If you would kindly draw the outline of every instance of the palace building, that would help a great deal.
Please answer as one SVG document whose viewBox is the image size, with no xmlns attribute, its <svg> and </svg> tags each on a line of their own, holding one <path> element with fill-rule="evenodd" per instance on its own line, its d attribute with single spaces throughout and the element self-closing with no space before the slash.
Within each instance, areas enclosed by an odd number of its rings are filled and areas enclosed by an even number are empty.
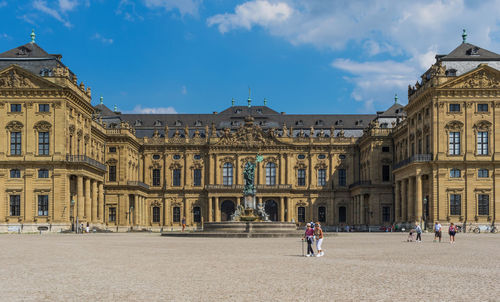
<svg viewBox="0 0 500 302">
<path fill-rule="evenodd" d="M 31 42 L 0 54 L 0 135 L 0 201 L 0 233 L 18 228 L 21 232 L 31 232 L 44 225 L 52 231 L 71 230 L 78 223 L 113 231 L 178 229 L 184 216 L 189 229 L 201 228 L 204 222 L 229 220 L 237 205 L 243 202 L 243 169 L 246 162 L 260 155 L 264 158 L 256 167 L 257 201 L 263 205 L 273 221 L 293 221 L 300 225 L 307 221 L 319 221 L 326 227 L 350 225 L 362 230 L 393 224 L 408 225 L 417 222 L 430 226 L 434 221 L 479 224 L 498 224 L 500 211 L 500 131 L 496 123 L 500 123 L 500 55 L 464 42 L 447 55 L 436 55 L 436 61 L 408 91 L 408 105 L 402 106 L 397 101 L 387 110 L 365 115 L 333 114 L 299 115 L 276 111 L 266 105 L 254 106 L 249 97 L 247 106 L 234 106 L 209 114 L 122 114 L 101 104 L 91 105 L 91 89 L 78 81 L 76 74 L 63 64 L 61 55 L 48 53 L 36 44 L 33 37 Z"/>
</svg>

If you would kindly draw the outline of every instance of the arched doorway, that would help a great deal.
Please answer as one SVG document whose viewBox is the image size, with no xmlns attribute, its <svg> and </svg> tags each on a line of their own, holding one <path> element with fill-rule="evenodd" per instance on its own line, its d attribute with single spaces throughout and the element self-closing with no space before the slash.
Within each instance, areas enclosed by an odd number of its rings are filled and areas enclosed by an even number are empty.
<svg viewBox="0 0 500 302">
<path fill-rule="evenodd" d="M 278 221 L 278 207 L 277 203 L 273 200 L 269 200 L 265 202 L 265 212 L 269 215 L 269 219 L 272 221 Z"/>
<path fill-rule="evenodd" d="M 221 207 L 221 221 L 228 221 L 231 219 L 231 215 L 233 215 L 235 211 L 235 207 L 233 201 L 229 200 L 226 200 L 222 202 Z"/>
<path fill-rule="evenodd" d="M 339 208 L 339 223 L 346 223 L 346 207 L 342 206 L 340 207 Z"/>
</svg>

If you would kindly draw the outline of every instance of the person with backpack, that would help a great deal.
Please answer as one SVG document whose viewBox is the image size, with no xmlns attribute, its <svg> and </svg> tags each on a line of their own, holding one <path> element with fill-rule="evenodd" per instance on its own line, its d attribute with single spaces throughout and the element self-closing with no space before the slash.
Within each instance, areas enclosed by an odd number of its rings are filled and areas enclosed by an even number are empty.
<svg viewBox="0 0 500 302">
<path fill-rule="evenodd" d="M 421 239 L 422 229 L 418 222 L 416 224 L 415 230 L 417 234 L 416 238 L 416 242 L 421 242 Z"/>
<path fill-rule="evenodd" d="M 455 225 L 452 223 L 451 222 L 449 228 L 450 244 L 456 243 L 455 242 L 455 237 L 457 229 Z"/>
<path fill-rule="evenodd" d="M 312 228 L 310 223 L 307 223 L 306 228 L 305 234 L 302 239 L 302 240 L 306 239 L 307 241 L 307 252 L 306 257 L 309 257 L 314 256 L 314 251 L 312 247 L 313 242 L 314 238 L 314 229 Z"/>
<path fill-rule="evenodd" d="M 317 253 L 316 257 L 320 257 L 324 256 L 324 253 L 322 249 L 323 236 L 323 232 L 319 223 L 320 222 L 316 222 L 314 230 L 314 236 L 316 239 L 316 243 Z"/>
</svg>

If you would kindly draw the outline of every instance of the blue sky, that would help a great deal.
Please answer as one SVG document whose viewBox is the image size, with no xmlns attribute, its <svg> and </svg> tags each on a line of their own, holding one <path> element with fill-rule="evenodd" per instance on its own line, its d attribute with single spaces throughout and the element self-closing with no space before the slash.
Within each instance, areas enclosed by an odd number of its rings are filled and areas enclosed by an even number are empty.
<svg viewBox="0 0 500 302">
<path fill-rule="evenodd" d="M 462 28 L 468 29 L 468 42 L 495 52 L 500 52 L 500 0 L 474 1 L 457 0 L 441 1 L 403 1 L 253 0 L 247 1 L 197 0 L 0 0 L 0 51 L 5 51 L 28 42 L 31 29 L 35 29 L 37 43 L 48 52 L 63 54 L 63 60 L 92 91 L 95 105 L 103 95 L 105 104 L 111 108 L 116 104 L 121 112 L 206 113 L 222 110 L 230 106 L 233 97 L 238 105 L 246 105 L 249 86 L 252 92 L 252 105 L 261 105 L 266 97 L 271 108 L 289 113 L 371 113 L 389 108 L 397 92 L 402 103 L 407 103 L 407 85 L 414 82 L 433 63 L 435 53 L 448 53 L 460 44 Z"/>
</svg>

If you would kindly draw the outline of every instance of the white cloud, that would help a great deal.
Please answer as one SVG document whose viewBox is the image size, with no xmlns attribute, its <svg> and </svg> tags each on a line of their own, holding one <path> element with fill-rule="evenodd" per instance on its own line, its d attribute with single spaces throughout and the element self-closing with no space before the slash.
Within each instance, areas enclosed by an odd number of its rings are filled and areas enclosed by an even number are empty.
<svg viewBox="0 0 500 302">
<path fill-rule="evenodd" d="M 236 6 L 234 14 L 228 14 L 228 13 L 211 16 L 207 21 L 208 26 L 217 25 L 220 32 L 223 33 L 227 32 L 232 29 L 243 28 L 250 30 L 255 25 L 266 27 L 281 23 L 287 20 L 293 14 L 293 9 L 286 3 L 271 3 L 265 0 L 257 0 L 244 3 L 240 5 Z"/>
<path fill-rule="evenodd" d="M 100 42 L 104 44 L 108 44 L 109 45 L 114 43 L 114 40 L 111 38 L 107 38 L 98 33 L 95 34 L 95 35 L 91 37 L 91 39 L 100 41 Z"/>
<path fill-rule="evenodd" d="M 198 11 L 202 0 L 143 0 L 144 4 L 150 9 L 161 8 L 167 11 L 171 11 L 177 9 L 182 16 L 187 15 L 198 15 Z"/>
<path fill-rule="evenodd" d="M 8 2 L 7 4 L 7 1 L 0 1 L 0 8 L 7 6 Z"/>
<path fill-rule="evenodd" d="M 124 112 L 127 113 L 146 114 L 176 114 L 177 112 L 174 107 L 168 106 L 170 107 L 153 107 L 149 108 L 147 107 L 143 107 L 140 105 L 136 105 L 132 111 Z"/>
<path fill-rule="evenodd" d="M 71 11 L 79 4 L 77 0 L 59 0 L 59 7 L 61 12 Z"/>
<path fill-rule="evenodd" d="M 137 13 L 136 8 L 136 3 L 132 0 L 120 0 L 116 13 L 118 15 L 123 15 L 124 19 L 132 22 L 138 20 L 143 20 L 144 18 Z"/>
<path fill-rule="evenodd" d="M 184 84 L 181 89 L 181 93 L 184 95 L 186 95 L 188 91 L 187 90 L 186 86 Z"/>
<path fill-rule="evenodd" d="M 395 90 L 399 89 L 401 100 L 406 90 L 407 85 L 415 82 L 418 78 L 434 61 L 435 54 L 447 54 L 461 43 L 461 29 L 466 28 L 469 35 L 468 41 L 477 45 L 496 52 L 500 51 L 500 0 L 469 1 L 465 0 L 422 0 L 417 4 L 413 1 L 371 0 L 328 1 L 320 0 L 251 0 L 235 6 L 235 12 L 220 14 L 208 18 L 207 22 L 209 26 L 216 25 L 221 33 L 243 28 L 249 30 L 255 27 L 261 27 L 274 36 L 279 37 L 295 45 L 312 45 L 320 50 L 341 51 L 348 49 L 357 49 L 351 54 L 344 54 L 345 57 L 360 57 L 356 60 L 336 59 L 331 66 L 351 74 L 347 79 L 354 85 L 352 97 L 366 102 L 371 102 L 372 106 L 391 103 Z M 282 18 L 274 19 L 260 7 L 286 7 L 289 14 L 283 13 Z"/>
<path fill-rule="evenodd" d="M 33 3 L 33 8 L 50 16 L 64 24 L 64 26 L 68 27 L 72 27 L 72 25 L 69 21 L 62 17 L 62 15 L 55 9 L 51 8 L 48 6 L 46 1 L 42 0 L 35 0 Z"/>
</svg>

